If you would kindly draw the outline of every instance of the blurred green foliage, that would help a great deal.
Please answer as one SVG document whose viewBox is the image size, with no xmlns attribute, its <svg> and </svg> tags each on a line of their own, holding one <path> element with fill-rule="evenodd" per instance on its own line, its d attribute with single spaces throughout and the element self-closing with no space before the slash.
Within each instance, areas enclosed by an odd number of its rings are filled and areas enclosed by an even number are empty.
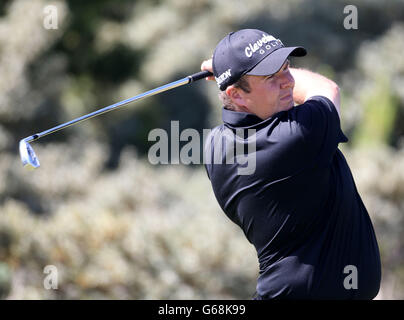
<svg viewBox="0 0 404 320">
<path fill-rule="evenodd" d="M 364 115 L 361 122 L 355 132 L 354 140 L 357 145 L 368 145 L 377 147 L 381 144 L 390 142 L 392 132 L 394 128 L 394 121 L 397 115 L 397 103 L 390 91 L 390 80 L 382 77 L 375 81 L 377 81 L 375 85 L 375 91 L 363 96 Z"/>
<path fill-rule="evenodd" d="M 250 298 L 254 290 L 258 269 L 255 253 L 239 229 L 225 218 L 217 204 L 202 166 L 151 166 L 147 161 L 148 133 L 155 128 L 170 129 L 170 121 L 179 120 L 181 129 L 192 128 L 201 131 L 221 123 L 216 84 L 203 81 L 153 97 L 42 139 L 40 143 L 33 145 L 43 166 L 35 172 L 23 172 L 18 153 L 18 141 L 22 138 L 97 109 L 198 71 L 202 60 L 210 57 L 217 42 L 228 32 L 241 28 L 260 28 L 278 37 L 287 45 L 304 45 L 310 53 L 305 58 L 292 60 L 293 65 L 322 73 L 339 83 L 342 93 L 342 128 L 351 141 L 341 147 L 351 166 L 357 185 L 374 223 L 381 250 L 383 267 L 382 287 L 378 299 L 404 298 L 404 241 L 400 238 L 404 228 L 404 58 L 404 1 L 355 0 L 349 3 L 358 7 L 358 30 L 346 30 L 343 25 L 345 1 L 283 0 L 218 1 L 208 0 L 115 1 L 107 0 L 86 2 L 75 0 L 10 0 L 0 2 L 0 188 L 0 297 L 8 299 L 95 299 Z M 48 263 L 58 267 L 60 280 L 58 290 L 45 290 L 43 269 Z M 53 4 L 58 10 L 58 30 L 48 30 L 43 27 L 44 7 Z"/>
</svg>

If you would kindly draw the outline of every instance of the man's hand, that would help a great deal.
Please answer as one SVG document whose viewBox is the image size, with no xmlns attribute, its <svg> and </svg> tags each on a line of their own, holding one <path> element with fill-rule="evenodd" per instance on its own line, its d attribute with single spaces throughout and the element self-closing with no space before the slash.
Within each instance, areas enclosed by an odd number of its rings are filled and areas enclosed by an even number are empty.
<svg viewBox="0 0 404 320">
<path fill-rule="evenodd" d="M 209 59 L 202 62 L 201 66 L 201 70 L 204 71 L 211 71 L 209 72 L 213 73 L 212 60 L 213 59 Z M 215 80 L 215 77 L 213 76 L 211 76 L 204 79 L 208 80 Z"/>
</svg>

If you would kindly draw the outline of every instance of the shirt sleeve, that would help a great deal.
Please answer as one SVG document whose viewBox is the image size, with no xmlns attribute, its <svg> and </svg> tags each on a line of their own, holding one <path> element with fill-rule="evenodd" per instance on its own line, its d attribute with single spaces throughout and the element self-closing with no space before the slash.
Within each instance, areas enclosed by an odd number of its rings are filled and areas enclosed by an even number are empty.
<svg viewBox="0 0 404 320">
<path fill-rule="evenodd" d="M 331 162 L 336 151 L 339 143 L 343 143 L 348 141 L 348 139 L 341 130 L 339 115 L 333 103 L 328 98 L 321 96 L 316 96 L 309 98 L 305 103 L 290 110 L 289 119 L 292 124 L 296 126 L 296 130 L 300 135 L 300 139 L 303 139 L 305 156 L 301 158 L 318 166 L 328 166 Z"/>
</svg>

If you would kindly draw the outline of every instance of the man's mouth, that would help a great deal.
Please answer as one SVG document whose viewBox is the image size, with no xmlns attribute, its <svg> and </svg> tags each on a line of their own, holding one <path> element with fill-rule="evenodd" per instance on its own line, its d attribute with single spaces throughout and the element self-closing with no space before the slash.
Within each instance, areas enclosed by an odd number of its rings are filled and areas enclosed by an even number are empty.
<svg viewBox="0 0 404 320">
<path fill-rule="evenodd" d="M 290 94 L 284 95 L 284 96 L 279 99 L 283 101 L 287 100 L 291 100 L 292 98 L 292 94 L 288 93 Z"/>
</svg>

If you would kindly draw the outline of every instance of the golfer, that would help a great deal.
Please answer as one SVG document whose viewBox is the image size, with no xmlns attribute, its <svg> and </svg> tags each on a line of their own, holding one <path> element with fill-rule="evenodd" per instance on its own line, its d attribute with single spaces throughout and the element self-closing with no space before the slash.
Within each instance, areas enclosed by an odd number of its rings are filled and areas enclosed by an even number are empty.
<svg viewBox="0 0 404 320">
<path fill-rule="evenodd" d="M 252 29 L 244 29 L 229 34 L 218 43 L 211 60 L 205 60 L 200 69 L 211 71 L 220 90 L 219 96 L 223 104 L 222 115 L 223 124 L 213 129 L 205 144 L 205 154 L 213 159 L 205 159 L 205 166 L 217 200 L 226 215 L 242 229 L 247 239 L 256 249 L 260 270 L 254 299 L 372 299 L 378 294 L 381 278 L 381 266 L 378 246 L 371 220 L 358 192 L 350 169 L 338 145 L 348 141 L 340 126 L 340 94 L 338 86 L 331 80 L 307 70 L 291 68 L 289 58 L 307 55 L 304 47 L 287 47 L 278 39 L 263 31 Z M 250 140 L 245 136 L 243 140 L 227 132 L 254 129 L 256 169 L 247 174 L 239 174 L 241 165 L 238 161 L 218 163 L 213 158 L 218 147 L 216 142 L 223 138 L 233 139 L 234 144 L 244 144 L 245 151 Z"/>
</svg>

